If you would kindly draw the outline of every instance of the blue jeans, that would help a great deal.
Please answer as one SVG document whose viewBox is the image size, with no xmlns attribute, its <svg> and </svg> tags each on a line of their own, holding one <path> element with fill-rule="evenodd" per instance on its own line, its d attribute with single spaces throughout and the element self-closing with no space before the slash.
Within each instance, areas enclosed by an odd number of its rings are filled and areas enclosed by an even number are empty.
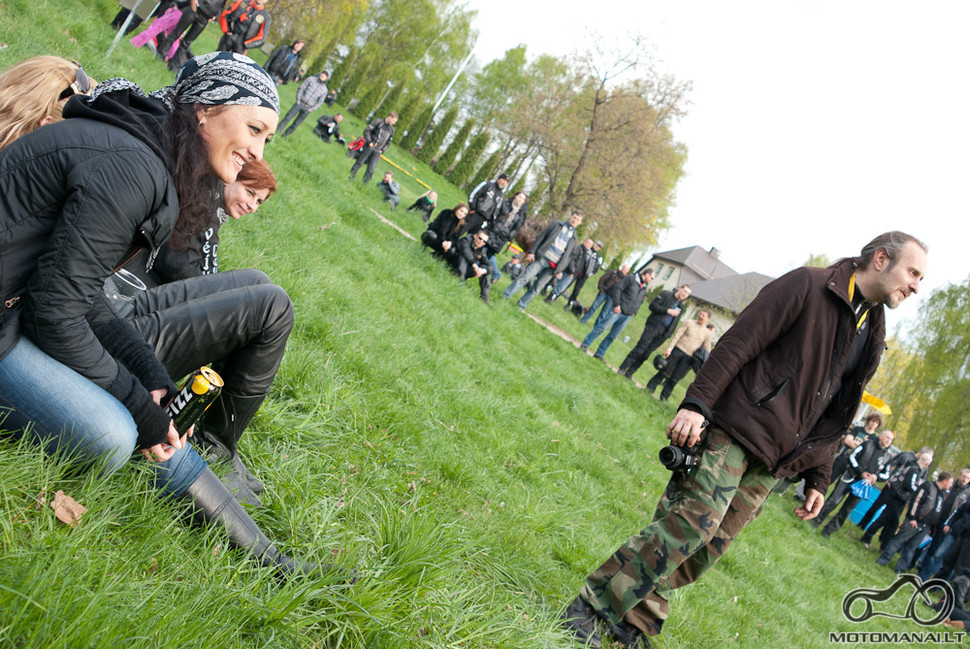
<svg viewBox="0 0 970 649">
<path fill-rule="evenodd" d="M 942 567 L 945 558 L 957 540 L 957 537 L 952 530 L 942 538 L 931 555 L 926 556 L 919 571 L 919 576 L 921 580 L 926 581 L 933 577 Z M 938 533 L 943 533 L 941 529 Z"/>
<path fill-rule="evenodd" d="M 541 259 L 534 261 L 524 268 L 521 274 L 507 287 L 503 293 L 504 299 L 510 299 L 514 294 L 520 290 L 534 278 L 538 278 L 532 290 L 528 291 L 518 302 L 519 308 L 525 308 L 533 298 L 549 280 L 553 276 L 554 271 L 547 261 Z"/>
<path fill-rule="evenodd" d="M 102 477 L 109 475 L 131 460 L 137 438 L 137 430 L 131 415 L 120 402 L 94 383 L 50 357 L 25 337 L 21 338 L 0 362 L 0 428 L 28 438 L 52 453 L 58 453 L 84 465 L 95 468 Z M 153 485 L 166 496 L 178 496 L 196 480 L 207 464 L 188 443 L 167 461 L 150 463 L 154 471 Z"/>
<path fill-rule="evenodd" d="M 491 269 L 491 275 L 493 283 L 497 281 L 501 278 L 501 273 L 500 273 L 496 254 L 491 254 L 488 258 L 490 263 Z"/>
<path fill-rule="evenodd" d="M 580 321 L 581 323 L 585 323 L 596 314 L 596 312 L 600 305 L 603 305 L 604 310 L 608 311 L 612 310 L 612 299 L 606 292 L 599 292 L 593 303 L 584 314 Z"/>
<path fill-rule="evenodd" d="M 557 282 L 550 295 L 552 300 L 556 299 L 566 291 L 573 282 L 574 276 L 570 274 L 564 274 Z"/>
<path fill-rule="evenodd" d="M 615 313 L 612 309 L 604 308 L 597 319 L 592 330 L 582 342 L 582 348 L 588 348 L 608 327 L 610 331 L 600 344 L 594 354 L 595 358 L 602 358 L 614 340 L 625 327 L 633 316 Z"/>
</svg>

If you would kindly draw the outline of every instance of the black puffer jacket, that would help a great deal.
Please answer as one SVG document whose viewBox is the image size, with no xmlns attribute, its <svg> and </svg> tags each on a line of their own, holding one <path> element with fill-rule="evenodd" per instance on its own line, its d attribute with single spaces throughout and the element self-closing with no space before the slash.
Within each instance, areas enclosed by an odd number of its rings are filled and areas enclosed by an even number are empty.
<svg viewBox="0 0 970 649">
<path fill-rule="evenodd" d="M 170 171 L 170 157 L 163 144 L 162 129 L 168 114 L 160 102 L 125 91 L 101 94 L 97 99 L 77 96 L 66 104 L 63 122 L 52 124 L 19 139 L 0 153 L 0 293 L 5 308 L 0 309 L 0 357 L 4 356 L 23 334 L 29 336 L 45 353 L 101 386 L 127 406 L 140 430 L 139 444 L 144 447 L 163 441 L 168 428 L 168 416 L 152 402 L 148 390 L 166 387 L 172 382 L 145 342 L 101 301 L 103 283 L 135 240 L 156 250 L 170 235 L 178 214 L 178 199 Z"/>
</svg>

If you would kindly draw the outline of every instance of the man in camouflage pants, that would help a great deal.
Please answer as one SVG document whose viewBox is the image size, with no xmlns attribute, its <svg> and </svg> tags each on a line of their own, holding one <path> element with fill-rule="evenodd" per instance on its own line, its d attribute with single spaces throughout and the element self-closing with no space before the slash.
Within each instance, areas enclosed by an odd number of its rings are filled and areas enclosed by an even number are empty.
<svg viewBox="0 0 970 649">
<path fill-rule="evenodd" d="M 885 343 L 884 307 L 894 308 L 918 289 L 926 264 L 926 246 L 903 232 L 888 232 L 868 243 L 857 257 L 842 260 L 825 269 L 800 268 L 766 285 L 721 339 L 691 385 L 666 433 L 674 445 L 696 447 L 702 438 L 699 465 L 673 474 L 650 525 L 631 538 L 590 575 L 563 615 L 563 624 L 576 639 L 594 648 L 612 641 L 628 647 L 649 648 L 647 636 L 659 634 L 668 613 L 669 592 L 694 582 L 719 559 L 743 528 L 758 515 L 777 478 L 799 476 L 806 480 L 806 501 L 794 511 L 804 521 L 816 517 L 822 507 L 836 444 L 852 420 L 864 388 L 876 369 Z"/>
</svg>

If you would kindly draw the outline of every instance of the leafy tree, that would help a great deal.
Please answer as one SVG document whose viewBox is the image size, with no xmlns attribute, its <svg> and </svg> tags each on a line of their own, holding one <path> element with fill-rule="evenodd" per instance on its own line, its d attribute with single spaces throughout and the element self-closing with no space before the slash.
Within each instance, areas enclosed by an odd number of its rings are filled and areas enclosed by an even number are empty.
<svg viewBox="0 0 970 649">
<path fill-rule="evenodd" d="M 468 137 L 475 123 L 475 119 L 467 119 L 464 124 L 445 150 L 435 163 L 434 168 L 438 173 L 443 175 L 447 174 L 454 163 L 458 154 L 466 144 Z"/>
<path fill-rule="evenodd" d="M 491 179 L 495 174 L 502 156 L 502 150 L 500 149 L 492 153 L 482 166 L 478 170 L 469 186 L 474 188 L 483 181 Z"/>
<path fill-rule="evenodd" d="M 424 141 L 418 153 L 418 159 L 426 164 L 431 165 L 437 155 L 441 145 L 444 141 L 455 122 L 459 110 L 457 106 L 452 106 L 432 129 Z"/>
<path fill-rule="evenodd" d="M 828 267 L 831 263 L 830 258 L 824 254 L 811 254 L 802 266 L 822 268 Z"/>
<path fill-rule="evenodd" d="M 369 71 L 367 66 L 361 61 L 361 57 L 358 57 L 349 77 L 340 89 L 341 101 L 343 105 L 348 106 L 353 98 L 356 97 L 361 85 Z"/>
<path fill-rule="evenodd" d="M 486 130 L 482 130 L 473 138 L 469 145 L 462 154 L 461 158 L 448 175 L 449 178 L 454 185 L 460 188 L 466 188 L 469 179 L 477 166 L 480 157 L 488 145 L 490 140 L 490 133 Z"/>
<path fill-rule="evenodd" d="M 299 37 L 307 42 L 301 54 L 311 73 L 321 71 L 327 61 L 332 55 L 337 43 L 352 41 L 358 29 L 363 25 L 367 12 L 367 0 L 275 0 L 272 4 L 271 9 L 273 16 L 273 30 L 272 37 L 282 43 L 289 43 Z M 342 83 L 343 78 L 333 74 Z"/>
<path fill-rule="evenodd" d="M 426 131 L 433 117 L 433 106 L 428 104 L 418 115 L 418 116 L 409 127 L 407 133 L 401 143 L 402 148 L 407 151 L 413 151 Z"/>
<path fill-rule="evenodd" d="M 375 83 L 370 84 L 368 88 L 362 95 L 359 101 L 353 110 L 354 114 L 362 118 L 366 118 L 377 108 L 388 91 L 387 86 L 388 79 L 385 77 L 379 80 Z"/>
<path fill-rule="evenodd" d="M 331 74 L 330 83 L 330 88 L 339 92 L 342 86 L 348 78 L 352 70 L 359 51 L 356 46 L 350 48 L 347 53 L 335 67 Z"/>
<path fill-rule="evenodd" d="M 869 390 L 886 400 L 893 410 L 892 426 L 905 429 L 905 445 L 911 449 L 927 444 L 935 449 L 935 464 L 951 469 L 967 465 L 970 461 L 970 386 L 970 278 L 959 284 L 952 284 L 933 292 L 921 308 L 918 323 L 912 334 L 912 340 L 895 353 L 889 352 Z"/>
<path fill-rule="evenodd" d="M 396 83 L 386 95 L 380 105 L 376 108 L 381 113 L 385 114 L 396 109 L 407 83 L 403 81 Z M 399 114 L 399 121 L 400 119 L 400 112 Z"/>
<path fill-rule="evenodd" d="M 404 97 L 403 104 L 398 112 L 399 116 L 397 127 L 397 132 L 402 134 L 407 132 L 418 111 L 421 104 L 424 99 L 420 91 L 406 93 Z"/>
</svg>

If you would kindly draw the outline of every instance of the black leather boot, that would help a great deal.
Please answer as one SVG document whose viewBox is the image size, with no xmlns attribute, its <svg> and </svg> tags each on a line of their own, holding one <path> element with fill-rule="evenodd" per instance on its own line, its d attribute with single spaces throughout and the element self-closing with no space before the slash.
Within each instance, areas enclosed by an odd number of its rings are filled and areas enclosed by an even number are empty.
<svg viewBox="0 0 970 649">
<path fill-rule="evenodd" d="M 224 391 L 202 416 L 198 432 L 198 443 L 205 451 L 206 457 L 226 459 L 232 463 L 233 469 L 226 477 L 226 482 L 242 481 L 252 493 L 259 494 L 265 490 L 265 486 L 243 463 L 238 451 L 238 441 L 265 399 L 265 395 L 250 397 L 239 396 Z"/>
<path fill-rule="evenodd" d="M 182 495 L 191 504 L 194 522 L 199 525 L 216 524 L 223 526 L 227 531 L 232 544 L 251 553 L 263 566 L 274 568 L 281 577 L 330 573 L 337 573 L 345 581 L 355 584 L 358 579 L 357 571 L 328 565 L 322 566 L 289 557 L 278 550 L 210 468 L 206 467 L 204 471 Z"/>
</svg>

